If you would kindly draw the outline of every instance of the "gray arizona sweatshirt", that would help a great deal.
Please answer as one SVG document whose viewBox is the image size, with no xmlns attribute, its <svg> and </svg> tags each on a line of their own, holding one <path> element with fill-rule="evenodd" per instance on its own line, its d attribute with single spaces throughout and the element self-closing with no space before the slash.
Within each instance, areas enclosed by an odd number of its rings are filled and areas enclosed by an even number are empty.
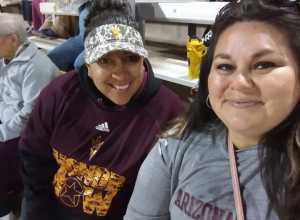
<svg viewBox="0 0 300 220">
<path fill-rule="evenodd" d="M 172 139 L 162 139 L 158 142 L 141 167 L 135 187 L 134 192 L 132 196 L 124 220 L 189 220 L 193 219 L 202 220 L 231 220 L 236 218 L 228 154 L 226 143 L 226 139 L 227 133 L 224 128 L 214 128 L 213 133 L 193 133 L 189 138 L 184 141 L 180 141 Z M 276 214 L 271 208 L 260 175 L 257 151 L 260 146 L 253 146 L 237 152 L 237 160 L 244 206 L 245 216 L 247 220 L 279 220 Z"/>
</svg>

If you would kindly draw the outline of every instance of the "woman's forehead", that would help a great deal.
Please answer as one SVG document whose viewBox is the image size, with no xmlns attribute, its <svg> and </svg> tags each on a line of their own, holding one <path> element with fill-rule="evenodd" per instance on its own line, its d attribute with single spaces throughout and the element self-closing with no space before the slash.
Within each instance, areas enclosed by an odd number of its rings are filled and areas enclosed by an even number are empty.
<svg viewBox="0 0 300 220">
<path fill-rule="evenodd" d="M 266 49 L 276 51 L 279 53 L 285 52 L 286 53 L 290 53 L 291 49 L 289 44 L 286 40 L 286 34 L 284 33 L 277 27 L 268 23 L 256 21 L 246 21 L 242 22 L 238 22 L 230 26 L 222 32 L 220 36 L 216 45 L 216 51 L 223 50 L 229 50 L 235 48 L 240 54 L 245 48 L 246 52 L 254 52 L 257 50 L 261 50 Z"/>
</svg>

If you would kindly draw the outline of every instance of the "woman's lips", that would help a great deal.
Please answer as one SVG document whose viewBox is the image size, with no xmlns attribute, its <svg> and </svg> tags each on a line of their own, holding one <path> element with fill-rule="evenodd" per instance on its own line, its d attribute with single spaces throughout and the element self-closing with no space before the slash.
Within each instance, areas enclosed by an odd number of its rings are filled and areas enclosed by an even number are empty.
<svg viewBox="0 0 300 220">
<path fill-rule="evenodd" d="M 119 85 L 113 85 L 111 86 L 117 90 L 122 91 L 128 89 L 130 84 L 128 83 L 129 84 Z"/>
<path fill-rule="evenodd" d="M 263 103 L 263 102 L 255 100 L 227 100 L 226 102 L 230 105 L 236 108 L 248 108 L 255 107 L 259 105 L 262 105 Z"/>
</svg>

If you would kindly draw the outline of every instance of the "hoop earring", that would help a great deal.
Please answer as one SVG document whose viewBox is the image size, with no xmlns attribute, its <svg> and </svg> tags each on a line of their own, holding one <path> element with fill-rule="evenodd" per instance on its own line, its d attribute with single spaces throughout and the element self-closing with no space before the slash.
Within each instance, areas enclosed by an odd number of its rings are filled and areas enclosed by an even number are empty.
<svg viewBox="0 0 300 220">
<path fill-rule="evenodd" d="M 299 122 L 296 130 L 295 139 L 296 143 L 300 149 L 300 124 Z"/>
<path fill-rule="evenodd" d="M 206 106 L 210 109 L 212 109 L 209 99 L 209 95 L 208 95 L 205 102 Z"/>
</svg>

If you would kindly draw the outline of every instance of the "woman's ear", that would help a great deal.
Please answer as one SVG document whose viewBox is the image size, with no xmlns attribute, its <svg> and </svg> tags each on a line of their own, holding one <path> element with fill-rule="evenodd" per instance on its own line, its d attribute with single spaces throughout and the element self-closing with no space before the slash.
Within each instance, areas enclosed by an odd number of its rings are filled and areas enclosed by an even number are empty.
<svg viewBox="0 0 300 220">
<path fill-rule="evenodd" d="M 90 76 L 91 72 L 91 68 L 90 64 L 85 64 L 85 65 L 87 69 L 88 76 Z"/>
<path fill-rule="evenodd" d="M 146 67 L 145 58 L 143 57 L 141 58 L 142 62 L 141 60 L 142 66 L 142 71 L 145 72 L 146 71 Z"/>
<path fill-rule="evenodd" d="M 10 36 L 13 42 L 19 42 L 19 38 L 18 38 L 17 34 L 11 34 Z"/>
<path fill-rule="evenodd" d="M 16 46 L 17 47 L 18 47 L 22 44 L 21 43 L 18 36 L 16 35 L 18 34 L 12 34 L 8 37 L 10 37 L 12 44 Z"/>
</svg>

